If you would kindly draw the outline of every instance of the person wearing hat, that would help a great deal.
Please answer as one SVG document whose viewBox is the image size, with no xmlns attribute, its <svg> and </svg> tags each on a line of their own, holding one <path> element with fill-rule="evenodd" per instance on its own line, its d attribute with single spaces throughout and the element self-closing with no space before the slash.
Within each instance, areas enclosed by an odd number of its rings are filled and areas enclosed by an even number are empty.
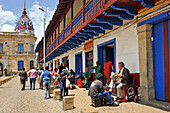
<svg viewBox="0 0 170 113">
<path fill-rule="evenodd" d="M 88 95 L 92 97 L 90 98 L 99 98 L 106 97 L 109 102 L 111 106 L 117 106 L 119 105 L 115 104 L 109 92 L 104 90 L 103 83 L 102 82 L 103 74 L 99 73 L 97 76 L 97 80 L 93 81 L 89 89 Z"/>
<path fill-rule="evenodd" d="M 117 87 L 117 97 L 119 102 L 121 98 L 121 93 L 122 89 L 121 89 L 124 85 L 128 85 L 129 83 L 130 72 L 129 71 L 126 67 L 125 69 L 125 66 L 123 62 L 119 62 L 118 65 L 119 70 L 118 75 L 118 77 L 121 77 L 121 81 L 120 79 L 118 86 Z"/>
</svg>

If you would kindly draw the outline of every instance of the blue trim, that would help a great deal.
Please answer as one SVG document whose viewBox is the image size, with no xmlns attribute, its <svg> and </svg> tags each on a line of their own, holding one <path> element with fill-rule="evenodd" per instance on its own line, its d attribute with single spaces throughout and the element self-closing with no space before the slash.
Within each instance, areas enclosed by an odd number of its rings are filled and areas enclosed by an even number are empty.
<svg viewBox="0 0 170 113">
<path fill-rule="evenodd" d="M 82 13 L 82 11 L 77 18 L 73 21 L 73 26 L 77 24 L 78 21 L 79 23 L 79 21 L 82 17 L 83 16 Z"/>
<path fill-rule="evenodd" d="M 34 45 L 32 43 L 30 46 L 31 49 L 30 49 L 32 53 L 34 50 Z"/>
<path fill-rule="evenodd" d="M 71 29 L 71 25 L 69 25 L 65 30 L 64 32 L 65 34 Z"/>
<path fill-rule="evenodd" d="M 0 51 L 1 52 L 3 52 L 3 43 L 0 43 L 0 48 L 2 48 L 2 51 Z"/>
<path fill-rule="evenodd" d="M 105 23 L 111 25 L 109 26 L 114 26 L 114 25 L 118 26 L 122 26 L 123 25 L 123 21 L 117 18 L 107 18 L 102 17 L 98 18 L 93 19 L 98 22 L 96 23 Z"/>
<path fill-rule="evenodd" d="M 170 48 L 170 31 L 168 34 L 168 36 L 169 48 Z M 168 30 L 169 32 L 170 30 L 170 20 L 168 20 Z M 169 50 L 169 59 L 170 59 L 170 49 Z M 169 94 L 169 99 L 170 97 L 170 93 Z M 170 60 L 169 60 L 169 64 L 170 64 Z M 170 81 L 170 78 L 169 76 L 169 81 Z M 169 92 L 170 91 L 170 87 L 169 88 Z M 170 82 L 169 83 L 169 87 L 170 85 Z M 169 67 L 170 70 L 170 65 Z M 169 74 L 170 76 L 170 71 Z"/>
<path fill-rule="evenodd" d="M 136 1 L 140 1 L 142 3 L 140 4 L 144 6 L 142 7 L 146 7 L 150 8 L 154 6 L 154 2 L 153 4 L 151 0 L 133 0 Z"/>
<path fill-rule="evenodd" d="M 138 12 L 134 11 L 134 7 L 130 6 L 119 5 L 115 5 L 115 4 L 111 6 L 111 8 L 117 10 L 126 11 L 127 14 L 134 16 L 138 14 Z"/>
<path fill-rule="evenodd" d="M 134 16 L 130 15 L 125 12 L 111 11 L 105 11 L 102 13 L 106 16 L 110 16 L 117 17 L 121 20 L 130 20 L 134 19 Z"/>
<path fill-rule="evenodd" d="M 19 31 L 20 22 L 22 18 L 22 16 L 19 20 L 18 25 L 18 29 Z"/>
<path fill-rule="evenodd" d="M 77 68 L 78 70 L 77 66 L 78 68 L 77 63 L 78 58 L 77 60 L 77 58 L 80 54 L 81 56 L 82 68 L 81 72 L 82 71 L 83 74 L 83 52 L 82 51 L 76 54 L 75 55 L 75 75 L 79 74 L 80 73 L 76 71 L 78 71 Z M 77 79 L 75 79 L 75 84 L 77 81 Z M 82 74 L 82 76 L 83 76 L 83 75 Z"/>
<path fill-rule="evenodd" d="M 98 27 L 103 30 L 112 30 L 113 28 L 113 26 L 108 25 L 110 24 L 107 24 L 103 23 L 105 24 L 97 23 L 89 23 L 88 26 L 93 27 Z"/>
<path fill-rule="evenodd" d="M 55 41 L 56 44 L 58 41 L 58 37 Z"/>
<path fill-rule="evenodd" d="M 81 52 L 75 54 L 75 55 L 79 55 L 82 54 L 82 50 Z"/>
<path fill-rule="evenodd" d="M 156 24 L 164 21 L 170 19 L 170 15 L 169 17 L 168 13 L 170 10 L 168 11 L 167 11 L 158 15 L 148 19 L 139 23 L 138 22 L 138 26 L 140 26 L 146 24 Z"/>
<path fill-rule="evenodd" d="M 113 39 L 111 40 L 101 44 L 97 45 L 97 59 L 99 62 L 99 48 L 101 47 L 105 47 L 103 46 L 109 45 L 113 43 L 114 43 L 114 69 L 116 73 L 116 39 Z M 104 58 L 105 56 L 104 61 L 106 61 L 106 53 L 105 55 Z M 104 54 L 106 51 L 107 50 L 104 50 Z"/>
<path fill-rule="evenodd" d="M 59 37 L 60 40 L 63 36 L 63 32 Z"/>
<path fill-rule="evenodd" d="M 26 16 L 25 15 L 26 26 L 26 30 L 28 30 L 28 21 Z"/>
</svg>

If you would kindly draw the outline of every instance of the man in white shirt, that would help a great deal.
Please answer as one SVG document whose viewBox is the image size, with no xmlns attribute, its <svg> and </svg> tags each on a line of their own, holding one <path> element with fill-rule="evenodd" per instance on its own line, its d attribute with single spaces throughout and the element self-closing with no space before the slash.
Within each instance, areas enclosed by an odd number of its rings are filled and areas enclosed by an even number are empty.
<svg viewBox="0 0 170 113">
<path fill-rule="evenodd" d="M 126 67 L 125 69 L 125 66 L 123 62 L 119 62 L 118 64 L 119 72 L 118 76 L 121 77 L 121 81 L 120 81 L 118 86 L 117 87 L 117 93 L 118 101 L 120 101 L 121 97 L 121 93 L 122 89 L 121 89 L 124 85 L 128 85 L 129 83 L 130 72 L 129 71 Z"/>
</svg>

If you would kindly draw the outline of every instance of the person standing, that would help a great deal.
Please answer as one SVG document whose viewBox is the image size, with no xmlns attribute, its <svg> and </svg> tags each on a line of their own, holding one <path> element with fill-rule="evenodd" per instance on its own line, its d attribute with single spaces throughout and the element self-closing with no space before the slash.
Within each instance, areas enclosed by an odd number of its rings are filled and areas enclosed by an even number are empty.
<svg viewBox="0 0 170 113">
<path fill-rule="evenodd" d="M 52 70 L 54 69 L 50 68 L 50 71 L 53 76 L 55 75 L 55 71 Z"/>
<path fill-rule="evenodd" d="M 87 90 L 89 87 L 88 83 L 93 79 L 91 79 L 92 77 L 91 76 L 91 72 L 90 72 L 88 67 L 86 67 L 86 72 L 84 74 L 85 82 L 84 80 L 84 84 L 83 88 L 84 86 Z"/>
<path fill-rule="evenodd" d="M 71 85 L 71 89 L 74 89 L 76 87 L 74 86 L 75 80 L 75 71 L 74 73 L 73 69 L 70 69 L 70 74 L 68 78 L 69 79 L 72 86 Z"/>
<path fill-rule="evenodd" d="M 106 62 L 104 66 L 104 70 L 105 68 L 104 73 L 105 74 L 107 81 L 106 82 L 106 86 L 108 86 L 111 80 L 110 75 L 111 77 L 111 72 L 113 71 L 114 73 L 114 69 L 113 64 L 110 60 L 110 58 L 108 58 L 107 57 Z"/>
<path fill-rule="evenodd" d="M 32 82 L 33 84 L 33 90 L 35 90 L 35 86 L 36 78 L 38 74 L 38 73 L 34 68 L 33 66 L 32 68 L 27 74 L 31 75 L 30 76 L 30 90 L 32 90 Z"/>
<path fill-rule="evenodd" d="M 63 70 L 59 72 L 61 72 L 59 77 L 60 79 L 60 101 L 62 101 L 63 95 L 62 96 L 63 92 L 63 88 L 64 90 L 64 96 L 68 96 L 68 88 L 66 88 L 66 78 L 67 78 L 69 74 L 67 69 L 65 69 L 64 65 L 62 65 L 63 67 L 59 69 L 61 69 Z"/>
<path fill-rule="evenodd" d="M 43 67 L 41 67 L 40 70 L 38 70 L 39 81 L 41 78 L 41 76 L 44 71 Z M 39 89 L 43 89 L 43 85 L 41 80 L 39 84 Z"/>
<path fill-rule="evenodd" d="M 39 80 L 43 81 L 43 83 L 45 94 L 45 100 L 47 100 L 47 91 L 50 99 L 51 98 L 50 93 L 50 88 L 52 76 L 51 71 L 50 73 L 48 65 L 43 73 L 42 72 L 41 79 Z"/>
<path fill-rule="evenodd" d="M 100 66 L 99 61 L 96 61 L 96 66 L 92 67 L 89 67 L 90 71 L 91 69 L 95 69 L 95 80 L 97 80 L 97 74 L 100 73 L 101 73 L 101 64 Z"/>
<path fill-rule="evenodd" d="M 25 90 L 25 83 L 27 78 L 27 74 L 25 70 L 25 68 L 23 68 L 23 69 L 19 74 L 22 87 L 21 91 L 22 89 L 22 91 Z"/>
</svg>

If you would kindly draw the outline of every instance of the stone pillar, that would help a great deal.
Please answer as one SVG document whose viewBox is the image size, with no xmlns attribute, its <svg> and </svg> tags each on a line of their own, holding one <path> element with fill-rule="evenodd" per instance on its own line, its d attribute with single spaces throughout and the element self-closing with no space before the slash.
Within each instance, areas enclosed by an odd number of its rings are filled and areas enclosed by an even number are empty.
<svg viewBox="0 0 170 113">
<path fill-rule="evenodd" d="M 59 100 L 60 98 L 60 89 L 55 89 L 53 93 L 53 96 L 54 100 Z"/>
<path fill-rule="evenodd" d="M 141 101 L 144 102 L 148 102 L 150 100 L 155 98 L 155 92 L 153 84 L 153 66 L 152 43 L 151 39 L 152 35 L 152 25 L 148 24 L 144 24 L 144 25 L 137 27 L 138 35 L 139 52 L 139 59 L 140 75 L 140 81 L 139 94 L 141 94 Z"/>
<path fill-rule="evenodd" d="M 50 94 L 53 94 L 55 88 L 53 87 L 55 86 L 50 86 Z"/>
<path fill-rule="evenodd" d="M 67 97 L 63 97 L 63 108 L 65 111 L 68 110 L 74 109 L 74 96 L 65 96 Z"/>
</svg>

